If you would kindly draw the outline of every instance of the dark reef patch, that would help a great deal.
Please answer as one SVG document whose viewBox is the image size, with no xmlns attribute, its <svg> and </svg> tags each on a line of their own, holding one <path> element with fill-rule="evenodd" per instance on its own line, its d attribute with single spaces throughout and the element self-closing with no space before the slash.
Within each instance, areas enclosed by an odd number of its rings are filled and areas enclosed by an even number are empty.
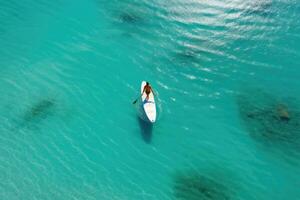
<svg viewBox="0 0 300 200">
<path fill-rule="evenodd" d="M 56 109 L 57 103 L 55 99 L 51 98 L 44 98 L 34 104 L 29 105 L 22 114 L 13 119 L 15 125 L 12 129 L 12 131 L 17 131 L 25 128 L 25 129 L 29 128 L 30 129 L 37 129 L 42 120 L 46 119 L 47 118 L 54 113 L 55 109 Z"/>
<path fill-rule="evenodd" d="M 139 23 L 143 21 L 143 18 L 135 13 L 131 13 L 126 12 L 122 13 L 119 16 L 119 18 L 120 22 L 128 24 L 135 24 Z"/>
<path fill-rule="evenodd" d="M 175 48 L 170 51 L 170 57 L 173 62 L 186 65 L 187 64 L 197 65 L 205 60 L 209 59 L 210 56 L 211 58 L 211 54 L 209 51 L 210 47 L 209 46 L 211 45 L 209 41 L 199 39 L 181 38 L 182 42 L 178 43 L 175 47 Z"/>
<path fill-rule="evenodd" d="M 181 51 L 174 53 L 176 54 L 176 58 L 177 58 L 182 61 L 190 60 L 191 61 L 196 61 L 198 57 L 198 56 L 197 52 L 189 50 L 185 51 Z"/>
<path fill-rule="evenodd" d="M 259 90 L 248 90 L 239 95 L 237 99 L 238 109 L 239 107 L 240 116 L 251 137 L 258 141 L 265 143 L 263 144 L 280 145 L 288 145 L 288 147 L 297 147 L 300 151 L 300 112 L 299 105 L 297 105 L 297 101 L 290 99 L 280 99 L 273 96 L 263 91 Z"/>
<path fill-rule="evenodd" d="M 181 49 L 173 51 L 172 54 L 174 54 L 170 57 L 172 57 L 172 62 L 179 65 L 184 66 L 198 66 L 208 55 L 208 53 L 199 49 L 185 48 L 186 49 Z"/>
<path fill-rule="evenodd" d="M 195 172 L 190 172 L 188 173 L 179 173 L 174 176 L 174 184 L 173 188 L 176 199 L 185 200 L 227 200 L 231 199 L 231 196 L 229 191 L 226 186 L 222 184 L 222 183 Z"/>
<path fill-rule="evenodd" d="M 25 113 L 22 118 L 23 123 L 21 124 L 26 124 L 41 120 L 49 116 L 52 112 L 56 104 L 56 102 L 55 100 L 50 98 L 51 99 L 43 99 L 34 104 L 30 107 L 29 107 Z"/>
</svg>

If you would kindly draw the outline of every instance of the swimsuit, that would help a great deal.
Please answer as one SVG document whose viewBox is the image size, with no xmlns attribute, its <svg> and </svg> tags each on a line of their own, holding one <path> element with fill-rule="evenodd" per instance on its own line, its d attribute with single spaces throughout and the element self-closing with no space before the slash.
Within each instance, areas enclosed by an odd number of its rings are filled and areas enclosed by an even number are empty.
<svg viewBox="0 0 300 200">
<path fill-rule="evenodd" d="M 145 91 L 146 94 L 149 95 L 151 91 L 151 89 L 150 88 L 146 88 Z"/>
</svg>

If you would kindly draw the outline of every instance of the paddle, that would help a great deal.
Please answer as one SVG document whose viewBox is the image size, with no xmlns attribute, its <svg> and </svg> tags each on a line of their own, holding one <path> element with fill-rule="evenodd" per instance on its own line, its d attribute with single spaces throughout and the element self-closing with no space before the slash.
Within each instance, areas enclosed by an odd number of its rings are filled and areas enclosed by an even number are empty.
<svg viewBox="0 0 300 200">
<path fill-rule="evenodd" d="M 134 101 L 133 102 L 134 105 L 138 100 L 140 98 L 138 98 Z"/>
<path fill-rule="evenodd" d="M 144 92 L 134 101 L 133 102 L 134 105 L 143 94 Z"/>
</svg>

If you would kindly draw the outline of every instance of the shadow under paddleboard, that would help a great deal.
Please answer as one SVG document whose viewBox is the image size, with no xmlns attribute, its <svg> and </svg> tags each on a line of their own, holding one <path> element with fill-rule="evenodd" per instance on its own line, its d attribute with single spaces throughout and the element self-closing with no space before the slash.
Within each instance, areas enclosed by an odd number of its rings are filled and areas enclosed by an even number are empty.
<svg viewBox="0 0 300 200">
<path fill-rule="evenodd" d="M 137 117 L 138 122 L 140 127 L 142 139 L 147 143 L 151 143 L 152 138 L 153 124 L 150 122 L 148 122 L 144 120 L 139 117 Z"/>
</svg>

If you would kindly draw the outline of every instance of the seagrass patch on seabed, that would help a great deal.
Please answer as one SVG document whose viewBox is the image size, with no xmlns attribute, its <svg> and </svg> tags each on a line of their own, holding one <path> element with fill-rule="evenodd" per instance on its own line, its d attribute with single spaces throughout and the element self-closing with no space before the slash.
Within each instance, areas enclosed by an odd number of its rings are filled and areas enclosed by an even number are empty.
<svg viewBox="0 0 300 200">
<path fill-rule="evenodd" d="M 240 117 L 250 136 L 257 141 L 273 146 L 282 147 L 285 149 L 286 145 L 296 148 L 300 152 L 300 106 L 295 99 L 287 98 L 277 98 L 273 95 L 261 90 L 256 90 L 252 89 L 250 90 L 244 91 L 239 95 L 237 97 L 237 103 L 239 111 Z"/>
<path fill-rule="evenodd" d="M 226 186 L 219 182 L 209 177 L 193 171 L 189 172 L 184 171 L 186 172 L 180 172 L 175 174 L 174 179 L 173 191 L 176 198 L 176 199 L 183 200 L 228 200 L 232 199 L 232 195 Z"/>
</svg>

